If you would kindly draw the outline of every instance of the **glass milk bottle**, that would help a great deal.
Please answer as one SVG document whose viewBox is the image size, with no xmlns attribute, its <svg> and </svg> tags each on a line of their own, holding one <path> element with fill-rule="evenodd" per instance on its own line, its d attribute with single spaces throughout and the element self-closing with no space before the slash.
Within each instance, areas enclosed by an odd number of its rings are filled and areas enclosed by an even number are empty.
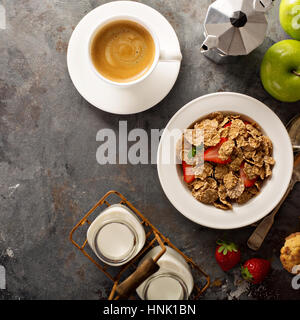
<svg viewBox="0 0 300 320">
<path fill-rule="evenodd" d="M 144 281 L 136 290 L 140 298 L 144 300 L 184 300 L 188 299 L 193 289 L 194 285 L 193 277 L 189 266 L 183 257 L 176 251 L 170 247 L 166 246 L 166 251 L 156 263 L 160 266 L 159 270 Z M 153 258 L 161 251 L 161 247 L 157 246 L 150 250 L 145 256 L 141 262 L 149 257 Z"/>
<path fill-rule="evenodd" d="M 119 204 L 108 206 L 92 223 L 87 232 L 87 240 L 89 245 L 100 260 L 112 266 L 119 266 L 126 263 L 135 257 L 145 244 L 145 231 L 140 221 L 130 209 L 123 205 Z"/>
</svg>

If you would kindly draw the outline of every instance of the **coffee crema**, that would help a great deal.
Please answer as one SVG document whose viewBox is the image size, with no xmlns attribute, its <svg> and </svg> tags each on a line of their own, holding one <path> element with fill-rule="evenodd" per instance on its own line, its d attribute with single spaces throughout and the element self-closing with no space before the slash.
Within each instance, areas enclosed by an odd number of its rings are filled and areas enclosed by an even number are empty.
<svg viewBox="0 0 300 320">
<path fill-rule="evenodd" d="M 104 77 L 112 81 L 123 83 L 133 81 L 143 76 L 151 67 L 153 63 L 155 55 L 155 43 L 149 31 L 139 24 L 133 21 L 127 20 L 119 20 L 107 24 L 96 33 L 91 43 L 90 52 L 92 61 L 97 71 Z"/>
</svg>

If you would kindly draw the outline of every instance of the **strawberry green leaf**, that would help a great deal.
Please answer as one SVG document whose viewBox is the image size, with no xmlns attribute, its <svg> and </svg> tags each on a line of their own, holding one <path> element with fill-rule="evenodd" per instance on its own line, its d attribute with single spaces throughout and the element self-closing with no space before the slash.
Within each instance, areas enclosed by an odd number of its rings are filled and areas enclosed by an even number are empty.
<svg viewBox="0 0 300 320">
<path fill-rule="evenodd" d="M 192 149 L 189 150 L 188 155 L 187 155 L 189 159 L 190 159 L 196 156 L 197 153 L 203 151 L 204 147 L 204 146 L 203 142 L 202 144 L 198 146 L 192 145 Z"/>
<path fill-rule="evenodd" d="M 223 254 L 226 255 L 228 251 L 231 252 L 233 251 L 236 252 L 238 251 L 238 247 L 235 243 L 231 242 L 221 241 L 223 240 L 219 240 L 218 239 L 217 244 L 220 245 L 221 251 L 219 251 L 219 253 L 223 251 Z"/>
<path fill-rule="evenodd" d="M 196 153 L 196 146 L 192 145 L 192 149 L 188 152 L 188 155 L 187 155 L 190 160 L 191 158 L 195 157 Z"/>
<path fill-rule="evenodd" d="M 243 267 L 242 265 L 241 270 L 241 274 L 244 279 L 248 281 L 252 280 L 253 278 L 253 277 L 249 271 L 247 267 Z"/>
</svg>

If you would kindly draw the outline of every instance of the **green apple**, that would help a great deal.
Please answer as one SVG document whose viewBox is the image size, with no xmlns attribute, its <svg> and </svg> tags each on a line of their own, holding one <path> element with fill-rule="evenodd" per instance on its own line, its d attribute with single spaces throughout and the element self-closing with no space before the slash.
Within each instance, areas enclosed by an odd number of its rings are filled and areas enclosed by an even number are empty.
<svg viewBox="0 0 300 320">
<path fill-rule="evenodd" d="M 285 32 L 293 38 L 299 40 L 300 40 L 300 0 L 282 0 L 280 4 L 279 14 L 280 20 L 281 25 Z"/>
<path fill-rule="evenodd" d="M 275 98 L 283 102 L 295 102 L 300 100 L 300 41 L 288 39 L 278 42 L 269 48 L 264 57 L 261 65 L 260 74 L 262 83 L 266 91 Z"/>
</svg>

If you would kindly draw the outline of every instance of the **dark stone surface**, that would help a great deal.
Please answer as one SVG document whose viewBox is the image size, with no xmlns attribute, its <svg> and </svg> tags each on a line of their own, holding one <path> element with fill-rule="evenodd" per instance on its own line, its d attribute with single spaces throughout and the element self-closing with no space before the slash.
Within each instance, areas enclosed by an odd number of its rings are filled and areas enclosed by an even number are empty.
<svg viewBox="0 0 300 320">
<path fill-rule="evenodd" d="M 99 144 L 96 140 L 96 133 L 103 128 L 111 128 L 118 131 L 118 120 L 128 120 L 128 128 L 163 128 L 175 112 L 189 101 L 204 94 L 219 91 L 232 91 L 248 94 L 267 104 L 285 123 L 299 112 L 300 103 L 289 104 L 277 102 L 263 90 L 259 76 L 259 66 L 264 53 L 273 43 L 286 38 L 278 19 L 279 0 L 268 14 L 269 25 L 268 34 L 263 45 L 249 55 L 239 59 L 235 65 L 215 65 L 199 53 L 203 37 L 203 22 L 210 0 L 162 0 L 140 1 L 160 11 L 172 24 L 178 35 L 183 55 L 182 67 L 174 88 L 164 100 L 152 109 L 137 115 L 119 116 L 106 113 L 91 106 L 78 94 L 69 77 L 66 64 L 66 53 L 68 41 L 75 26 L 86 13 L 107 1 L 85 0 L 43 0 L 3 0 L 2 4 L 6 10 L 6 29 L 0 29 L 0 240 L 0 264 L 5 266 L 7 274 L 7 290 L 0 290 L 0 299 L 97 299 L 106 298 L 111 288 L 112 283 L 69 242 L 68 236 L 73 226 L 83 215 L 107 190 L 114 189 L 120 191 L 181 249 L 203 267 L 211 276 L 213 284 L 202 299 L 299 299 L 300 291 L 293 290 L 291 286 L 292 276 L 282 269 L 279 259 L 279 251 L 287 235 L 300 229 L 299 208 L 300 185 L 296 186 L 280 210 L 274 226 L 259 252 L 255 253 L 246 248 L 246 241 L 254 227 L 223 231 L 204 228 L 186 219 L 169 203 L 160 186 L 155 165 L 98 165 L 95 155 Z M 225 274 L 217 265 L 214 258 L 215 240 L 224 237 L 234 240 L 241 245 L 243 260 L 253 256 L 260 256 L 272 260 L 272 273 L 262 285 L 246 287 L 239 281 L 238 268 Z"/>
</svg>

